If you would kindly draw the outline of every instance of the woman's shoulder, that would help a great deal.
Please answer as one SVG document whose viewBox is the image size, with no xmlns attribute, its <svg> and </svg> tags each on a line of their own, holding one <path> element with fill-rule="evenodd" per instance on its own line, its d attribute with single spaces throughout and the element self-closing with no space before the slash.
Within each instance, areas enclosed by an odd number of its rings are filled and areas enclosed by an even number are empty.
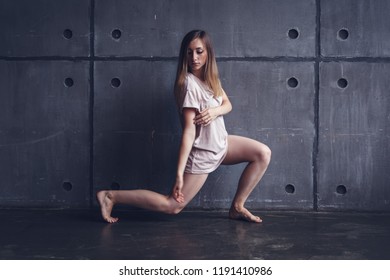
<svg viewBox="0 0 390 280">
<path fill-rule="evenodd" d="M 185 92 L 199 92 L 199 86 L 194 78 L 194 77 L 191 73 L 187 73 L 186 75 L 185 84 L 185 88 L 184 86 Z"/>
<path fill-rule="evenodd" d="M 191 73 L 187 73 L 186 76 L 185 83 L 187 87 L 189 87 L 187 86 L 193 87 L 197 85 L 197 81 L 195 80 L 195 76 Z"/>
</svg>

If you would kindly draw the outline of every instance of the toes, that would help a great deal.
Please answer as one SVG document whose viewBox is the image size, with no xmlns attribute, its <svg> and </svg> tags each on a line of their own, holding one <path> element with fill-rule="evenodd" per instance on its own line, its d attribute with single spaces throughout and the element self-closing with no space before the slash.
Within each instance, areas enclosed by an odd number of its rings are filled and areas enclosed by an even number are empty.
<svg viewBox="0 0 390 280">
<path fill-rule="evenodd" d="M 262 222 L 262 219 L 259 217 L 252 214 L 246 209 L 245 208 L 239 211 L 236 209 L 231 209 L 229 213 L 229 217 L 232 219 L 241 220 L 245 220 L 249 222 L 260 223 Z"/>
<path fill-rule="evenodd" d="M 109 223 L 116 223 L 119 219 L 118 218 L 108 217 L 109 218 L 105 218 L 105 221 Z"/>
<path fill-rule="evenodd" d="M 252 215 L 251 213 L 249 217 L 248 216 L 248 221 L 257 223 L 261 223 L 262 221 L 260 217 Z"/>
</svg>

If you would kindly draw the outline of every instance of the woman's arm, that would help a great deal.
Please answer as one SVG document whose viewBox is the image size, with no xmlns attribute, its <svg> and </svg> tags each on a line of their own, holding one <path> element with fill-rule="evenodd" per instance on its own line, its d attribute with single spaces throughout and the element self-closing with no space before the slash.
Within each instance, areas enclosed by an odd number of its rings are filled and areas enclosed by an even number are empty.
<svg viewBox="0 0 390 280">
<path fill-rule="evenodd" d="M 223 93 L 222 98 L 222 102 L 221 106 L 211 108 L 207 108 L 199 113 L 194 119 L 194 123 L 197 125 L 201 125 L 205 126 L 210 124 L 216 117 L 227 114 L 228 113 L 232 110 L 232 106 L 230 101 L 227 95 L 223 89 L 222 88 Z"/>
<path fill-rule="evenodd" d="M 184 197 L 181 191 L 183 186 L 183 177 L 186 164 L 196 136 L 196 127 L 193 121 L 195 117 L 196 113 L 196 109 L 192 108 L 184 108 L 183 111 L 183 120 L 184 118 L 183 131 L 181 140 L 181 144 L 179 150 L 177 172 L 176 177 L 176 181 L 172 191 L 173 198 L 180 203 L 184 203 Z"/>
<path fill-rule="evenodd" d="M 228 113 L 232 110 L 232 105 L 227 95 L 223 89 L 222 90 L 223 93 L 222 98 L 222 103 L 220 107 L 216 107 L 214 108 L 217 112 L 217 116 L 224 115 Z"/>
</svg>

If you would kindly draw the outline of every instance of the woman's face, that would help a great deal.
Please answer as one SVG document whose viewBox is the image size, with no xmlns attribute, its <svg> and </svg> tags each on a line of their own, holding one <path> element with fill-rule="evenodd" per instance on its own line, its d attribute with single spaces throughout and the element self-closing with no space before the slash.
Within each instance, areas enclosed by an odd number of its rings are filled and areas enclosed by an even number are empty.
<svg viewBox="0 0 390 280">
<path fill-rule="evenodd" d="M 187 59 L 191 72 L 195 75 L 199 77 L 197 74 L 203 74 L 205 63 L 206 65 L 207 57 L 207 51 L 201 39 L 197 38 L 196 37 L 189 45 L 187 51 Z"/>
</svg>

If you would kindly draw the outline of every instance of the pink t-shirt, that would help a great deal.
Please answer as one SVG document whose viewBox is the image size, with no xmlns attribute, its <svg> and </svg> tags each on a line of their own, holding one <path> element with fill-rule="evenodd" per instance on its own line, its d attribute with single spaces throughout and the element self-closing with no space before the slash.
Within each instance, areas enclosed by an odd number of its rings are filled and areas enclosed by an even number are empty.
<svg viewBox="0 0 390 280">
<path fill-rule="evenodd" d="M 196 174 L 205 174 L 214 171 L 221 163 L 226 155 L 227 147 L 227 132 L 225 126 L 223 116 L 219 116 L 206 126 L 196 126 L 196 138 L 189 156 L 186 166 L 185 172 Z M 192 74 L 188 72 L 186 80 L 186 94 L 183 103 L 182 108 L 195 108 L 199 112 L 207 108 L 222 106 L 222 97 L 214 98 L 213 93 L 207 85 Z"/>
</svg>

